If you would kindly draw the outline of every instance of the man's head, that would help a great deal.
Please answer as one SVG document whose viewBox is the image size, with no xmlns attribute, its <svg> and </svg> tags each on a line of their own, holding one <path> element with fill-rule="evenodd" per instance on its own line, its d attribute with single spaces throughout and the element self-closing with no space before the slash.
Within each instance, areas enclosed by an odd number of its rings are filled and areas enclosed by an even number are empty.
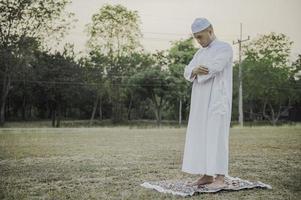
<svg viewBox="0 0 301 200">
<path fill-rule="evenodd" d="M 207 47 L 215 38 L 215 36 L 213 28 L 210 22 L 205 18 L 196 18 L 192 24 L 191 27 L 193 34 L 193 35 L 198 42 L 202 47 Z"/>
</svg>

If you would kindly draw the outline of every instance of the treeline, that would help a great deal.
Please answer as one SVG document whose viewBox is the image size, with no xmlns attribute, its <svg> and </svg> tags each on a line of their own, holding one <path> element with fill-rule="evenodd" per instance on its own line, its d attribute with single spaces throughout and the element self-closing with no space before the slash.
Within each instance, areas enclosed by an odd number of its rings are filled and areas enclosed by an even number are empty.
<svg viewBox="0 0 301 200">
<path fill-rule="evenodd" d="M 64 0 L 47 0 L 25 1 L 14 0 L 0 2 L 1 13 L 0 18 L 0 79 L 1 95 L 0 122 L 2 126 L 7 121 L 52 119 L 52 127 L 59 127 L 63 119 L 90 119 L 91 123 L 96 120 L 110 119 L 114 124 L 139 119 L 155 119 L 159 127 L 163 119 L 183 121 L 188 119 L 191 90 L 191 83 L 184 80 L 183 75 L 184 68 L 192 58 L 197 49 L 192 38 L 174 42 L 169 50 L 146 54 L 139 40 L 142 36 L 140 29 L 140 19 L 137 12 L 129 10 L 121 5 L 105 5 L 92 16 L 91 23 L 87 25 L 86 31 L 89 36 L 87 43 L 88 54 L 84 56 L 78 55 L 74 50 L 72 44 L 65 44 L 63 52 L 53 51 L 53 43 L 60 43 L 62 38 L 72 26 L 74 19 L 74 14 L 65 12 L 65 8 L 68 2 Z M 254 39 L 244 47 L 243 72 L 244 103 L 245 119 L 252 121 L 261 121 L 266 120 L 275 125 L 281 117 L 286 116 L 285 120 L 298 120 L 300 116 L 301 88 L 300 79 L 301 55 L 294 62 L 289 61 L 292 43 L 286 35 L 275 33 L 271 33 Z M 238 72 L 238 65 L 234 62 L 233 71 L 233 103 L 232 120 L 237 120 Z"/>
</svg>

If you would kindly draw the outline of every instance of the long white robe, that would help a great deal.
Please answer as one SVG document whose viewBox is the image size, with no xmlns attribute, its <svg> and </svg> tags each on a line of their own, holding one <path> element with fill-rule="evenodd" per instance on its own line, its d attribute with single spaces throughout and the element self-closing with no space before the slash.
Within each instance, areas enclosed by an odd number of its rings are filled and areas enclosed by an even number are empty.
<svg viewBox="0 0 301 200">
<path fill-rule="evenodd" d="M 186 80 L 193 82 L 191 94 L 191 100 L 189 118 L 186 134 L 184 153 L 183 158 L 182 171 L 192 174 L 205 174 L 213 176 L 216 174 L 223 174 L 228 175 L 228 145 L 232 103 L 232 73 L 233 51 L 231 45 L 216 38 L 210 43 L 208 47 L 200 48 L 195 54 L 193 58 L 185 68 L 184 72 L 184 76 Z M 191 73 L 194 68 L 201 65 L 207 67 L 210 73 L 204 75 L 198 75 L 191 78 Z"/>
</svg>

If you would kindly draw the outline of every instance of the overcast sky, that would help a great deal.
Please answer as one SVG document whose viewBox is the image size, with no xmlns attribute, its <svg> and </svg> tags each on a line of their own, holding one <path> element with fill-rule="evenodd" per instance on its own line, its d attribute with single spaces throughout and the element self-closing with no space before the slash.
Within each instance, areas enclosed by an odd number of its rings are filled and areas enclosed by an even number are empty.
<svg viewBox="0 0 301 200">
<path fill-rule="evenodd" d="M 301 6 L 301 0 L 206 0 L 142 0 L 113 0 L 109 1 L 99 0 L 73 0 L 72 4 L 67 7 L 68 11 L 74 12 L 78 21 L 75 25 L 75 27 L 65 39 L 66 42 L 74 43 L 76 51 L 85 51 L 85 44 L 87 40 L 87 36 L 84 32 L 85 24 L 90 23 L 92 14 L 96 13 L 102 5 L 106 3 L 113 4 L 120 4 L 131 10 L 137 10 L 142 22 L 141 27 L 144 38 L 141 42 L 147 51 L 163 50 L 170 47 L 170 41 L 187 38 L 191 33 L 190 26 L 193 20 L 197 17 L 206 17 L 213 24 L 216 34 L 219 39 L 231 43 L 239 38 L 240 28 L 240 23 L 243 23 L 243 39 L 249 35 L 251 39 L 256 37 L 261 34 L 266 34 L 273 31 L 286 34 L 294 43 L 292 51 L 292 57 L 294 58 L 301 53 L 301 14 L 300 10 Z M 237 45 L 233 45 L 235 56 L 237 59 Z"/>
</svg>

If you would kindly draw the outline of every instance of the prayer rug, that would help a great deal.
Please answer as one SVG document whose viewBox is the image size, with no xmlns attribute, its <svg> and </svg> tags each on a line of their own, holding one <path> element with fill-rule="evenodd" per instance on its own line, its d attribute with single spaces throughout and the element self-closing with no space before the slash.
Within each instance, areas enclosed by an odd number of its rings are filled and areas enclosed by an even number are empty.
<svg viewBox="0 0 301 200">
<path fill-rule="evenodd" d="M 164 193 L 170 193 L 174 195 L 179 195 L 184 197 L 187 196 L 191 196 L 197 193 L 213 193 L 218 192 L 223 190 L 226 191 L 236 191 L 244 189 L 258 188 L 273 189 L 270 185 L 263 183 L 259 181 L 252 181 L 241 179 L 237 177 L 225 176 L 225 182 L 227 186 L 222 188 L 208 188 L 206 184 L 198 188 L 197 186 L 188 186 L 189 181 L 191 182 L 193 181 L 188 179 L 186 180 L 174 180 L 152 181 L 148 181 L 141 184 L 139 184 L 143 187 L 156 190 L 156 191 Z"/>
</svg>

